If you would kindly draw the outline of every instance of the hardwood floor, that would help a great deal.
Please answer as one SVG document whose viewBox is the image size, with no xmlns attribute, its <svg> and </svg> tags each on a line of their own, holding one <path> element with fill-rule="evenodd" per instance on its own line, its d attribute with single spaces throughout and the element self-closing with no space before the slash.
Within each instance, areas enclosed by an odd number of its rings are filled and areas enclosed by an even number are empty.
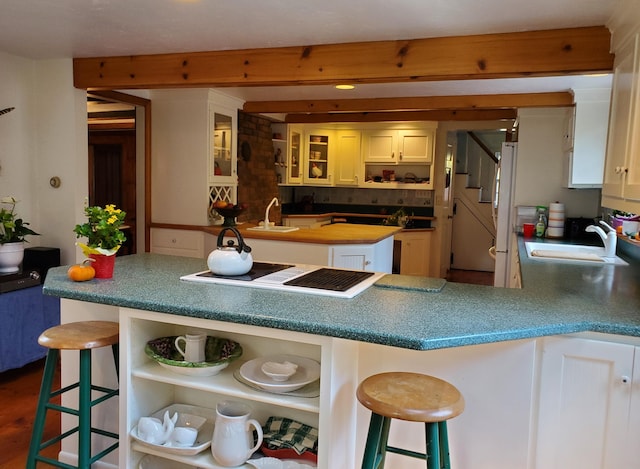
<svg viewBox="0 0 640 469">
<path fill-rule="evenodd" d="M 0 469 L 17 469 L 25 467 L 37 403 L 44 364 L 44 360 L 40 360 L 19 369 L 6 371 L 0 374 L 0 448 Z M 60 413 L 48 411 L 44 437 L 45 441 L 60 433 Z M 60 444 L 54 444 L 43 452 L 47 457 L 56 458 L 60 448 Z M 58 371 L 55 378 L 56 386 L 59 386 L 60 375 Z M 52 467 L 44 464 L 38 464 L 39 468 Z"/>
<path fill-rule="evenodd" d="M 494 273 L 492 272 L 477 271 L 463 270 L 451 269 L 446 281 L 453 282 L 493 286 L 494 280 Z"/>
</svg>

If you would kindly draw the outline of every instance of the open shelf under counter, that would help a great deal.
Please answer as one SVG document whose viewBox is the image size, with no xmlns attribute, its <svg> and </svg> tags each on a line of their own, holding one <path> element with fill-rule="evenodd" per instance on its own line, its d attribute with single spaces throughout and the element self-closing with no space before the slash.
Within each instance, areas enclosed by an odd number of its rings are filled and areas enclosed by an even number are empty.
<svg viewBox="0 0 640 469">
<path fill-rule="evenodd" d="M 193 377 L 175 373 L 162 367 L 153 361 L 133 370 L 131 375 L 136 378 L 146 379 L 173 385 L 181 386 L 222 395 L 280 406 L 312 413 L 320 413 L 319 397 L 301 397 L 255 390 L 237 380 L 234 375 L 240 367 L 247 360 L 237 360 L 216 375 L 207 377 Z"/>
</svg>

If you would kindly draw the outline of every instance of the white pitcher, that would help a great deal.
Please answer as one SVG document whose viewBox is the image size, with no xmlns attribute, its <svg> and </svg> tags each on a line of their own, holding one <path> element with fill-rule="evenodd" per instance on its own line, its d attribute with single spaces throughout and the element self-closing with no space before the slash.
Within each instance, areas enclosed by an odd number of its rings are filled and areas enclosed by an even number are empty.
<svg viewBox="0 0 640 469">
<path fill-rule="evenodd" d="M 244 403 L 232 401 L 224 401 L 217 404 L 216 409 L 216 417 L 211 446 L 212 455 L 218 464 L 225 467 L 235 467 L 244 464 L 260 446 L 263 440 L 262 426 L 256 419 L 249 419 L 251 408 Z M 250 427 L 255 427 L 258 437 L 257 443 L 253 445 L 253 432 Z"/>
<path fill-rule="evenodd" d="M 185 361 L 197 363 L 205 361 L 205 352 L 207 336 L 203 333 L 188 333 L 182 336 L 178 336 L 175 340 L 175 346 L 177 350 L 183 357 Z M 184 349 L 180 345 L 181 341 L 185 343 Z"/>
</svg>

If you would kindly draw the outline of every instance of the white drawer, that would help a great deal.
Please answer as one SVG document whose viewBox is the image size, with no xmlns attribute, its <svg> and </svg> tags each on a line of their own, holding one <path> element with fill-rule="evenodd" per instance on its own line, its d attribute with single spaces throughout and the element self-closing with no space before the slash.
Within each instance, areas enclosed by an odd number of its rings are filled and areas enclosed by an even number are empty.
<svg viewBox="0 0 640 469">
<path fill-rule="evenodd" d="M 204 233 L 197 231 L 153 228 L 151 231 L 151 251 L 155 253 L 162 254 L 176 255 L 190 257 L 204 258 Z"/>
</svg>

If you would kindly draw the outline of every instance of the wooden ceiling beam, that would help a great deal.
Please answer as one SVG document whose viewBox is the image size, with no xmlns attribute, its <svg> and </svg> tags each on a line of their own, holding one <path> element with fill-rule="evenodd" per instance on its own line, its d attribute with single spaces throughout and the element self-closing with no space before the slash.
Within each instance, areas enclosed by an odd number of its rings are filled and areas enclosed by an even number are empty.
<svg viewBox="0 0 640 469">
<path fill-rule="evenodd" d="M 278 101 L 246 102 L 243 107 L 243 111 L 250 113 L 319 113 L 342 112 L 391 111 L 414 111 L 464 109 L 498 109 L 528 107 L 565 107 L 573 105 L 573 95 L 568 92 L 549 92 L 547 93 L 531 93 L 509 94 L 412 97 L 347 99 L 337 100 L 302 100 Z"/>
<path fill-rule="evenodd" d="M 514 120 L 517 116 L 517 109 L 492 109 L 490 110 L 448 110 L 426 111 L 376 112 L 340 113 L 288 114 L 285 119 L 285 123 L 345 123 L 368 122 L 392 122 L 421 121 L 475 121 L 498 120 Z"/>
<path fill-rule="evenodd" d="M 610 31 L 605 26 L 451 37 L 240 50 L 112 57 L 74 58 L 74 86 L 83 89 L 136 89 L 186 87 L 263 86 L 282 86 L 341 83 L 372 83 L 495 78 L 511 78 L 607 72 L 612 70 L 614 57 L 610 50 Z"/>
</svg>

